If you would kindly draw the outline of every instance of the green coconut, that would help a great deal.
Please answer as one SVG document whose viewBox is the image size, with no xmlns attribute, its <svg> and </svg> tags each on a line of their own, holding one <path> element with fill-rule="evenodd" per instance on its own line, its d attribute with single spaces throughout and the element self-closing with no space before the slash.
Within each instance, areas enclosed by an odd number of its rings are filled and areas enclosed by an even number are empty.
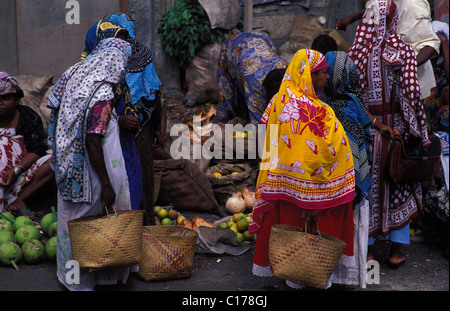
<svg viewBox="0 0 450 311">
<path fill-rule="evenodd" d="M 9 221 L 5 219 L 0 219 L 0 231 L 9 231 L 13 232 L 14 230 L 13 225 L 14 224 Z"/>
<path fill-rule="evenodd" d="M 44 257 L 45 251 L 44 245 L 38 240 L 34 239 L 31 239 L 23 244 L 22 247 L 22 255 L 25 262 L 29 264 L 34 264 L 38 263 L 42 261 Z"/>
<path fill-rule="evenodd" d="M 57 235 L 57 232 L 58 226 L 57 222 L 54 222 L 49 226 L 48 231 L 47 233 L 49 237 L 52 237 Z"/>
<path fill-rule="evenodd" d="M 44 216 L 41 221 L 40 224 L 42 231 L 47 234 L 48 233 L 48 229 L 51 224 L 57 220 L 55 219 L 53 213 L 49 213 L 45 215 Z"/>
<path fill-rule="evenodd" d="M 16 233 L 18 229 L 26 225 L 32 225 L 34 224 L 32 219 L 28 217 L 24 216 L 19 216 L 15 219 L 14 223 L 13 228 L 14 226 L 14 230 Z"/>
<path fill-rule="evenodd" d="M 4 265 L 12 265 L 17 271 L 18 267 L 16 263 L 19 262 L 22 257 L 22 252 L 20 246 L 13 242 L 6 242 L 0 245 L 0 263 Z"/>
<path fill-rule="evenodd" d="M 6 242 L 16 242 L 15 234 L 11 231 L 7 230 L 4 230 L 0 231 L 0 245 Z"/>
<path fill-rule="evenodd" d="M 16 239 L 18 244 L 21 245 L 28 241 L 33 239 L 40 240 L 41 236 L 41 234 L 39 230 L 33 225 L 25 225 L 17 230 L 15 234 Z"/>
<path fill-rule="evenodd" d="M 55 261 L 56 259 L 57 247 L 57 238 L 58 237 L 54 236 L 50 238 L 45 245 L 45 253 L 48 259 L 52 261 Z"/>
</svg>

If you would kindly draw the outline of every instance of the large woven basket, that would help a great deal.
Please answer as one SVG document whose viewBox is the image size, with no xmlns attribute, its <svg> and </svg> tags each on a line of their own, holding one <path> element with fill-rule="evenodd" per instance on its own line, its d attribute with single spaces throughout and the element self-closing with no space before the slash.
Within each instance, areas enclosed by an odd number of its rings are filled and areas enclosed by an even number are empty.
<svg viewBox="0 0 450 311">
<path fill-rule="evenodd" d="M 192 276 L 192 269 L 194 261 L 194 255 L 198 234 L 194 230 L 178 226 L 167 226 L 160 225 L 156 226 L 144 226 L 142 234 L 142 257 L 140 262 L 138 275 L 145 281 L 155 281 L 185 278 Z"/>
<path fill-rule="evenodd" d="M 269 253 L 270 263 L 274 276 L 306 286 L 325 289 L 327 285 L 327 281 L 335 269 L 340 259 L 346 244 L 346 243 L 332 236 L 323 233 L 315 234 L 309 233 L 302 229 L 286 225 L 274 225 L 271 229 L 271 233 L 269 243 Z"/>
<path fill-rule="evenodd" d="M 69 233 L 73 258 L 78 262 L 81 268 L 85 268 L 93 270 L 131 266 L 139 263 L 141 258 L 142 236 L 142 232 L 144 211 L 140 210 L 128 210 L 116 212 L 103 217 L 97 216 L 86 216 L 68 221 Z"/>
</svg>

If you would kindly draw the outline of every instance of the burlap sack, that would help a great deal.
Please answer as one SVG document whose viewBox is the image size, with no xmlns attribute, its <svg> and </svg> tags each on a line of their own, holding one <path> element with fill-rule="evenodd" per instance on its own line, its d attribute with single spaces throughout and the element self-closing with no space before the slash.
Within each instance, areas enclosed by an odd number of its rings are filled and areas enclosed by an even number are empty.
<svg viewBox="0 0 450 311">
<path fill-rule="evenodd" d="M 188 90 L 186 94 L 186 103 L 189 107 L 195 104 L 200 104 L 209 102 L 214 103 L 218 101 L 217 78 L 216 80 L 217 68 L 221 45 L 217 43 L 203 47 L 189 65 L 185 74 L 185 80 Z"/>
<path fill-rule="evenodd" d="M 154 160 L 154 171 L 161 176 L 161 180 L 158 198 L 155 205 L 167 205 L 171 204 L 177 211 L 196 212 L 207 212 L 219 214 L 218 207 L 211 184 L 207 176 L 194 164 L 187 160 L 181 159 L 178 160 L 172 159 L 166 160 Z"/>
<path fill-rule="evenodd" d="M 24 93 L 24 98 L 21 99 L 20 103 L 23 105 L 31 108 L 41 117 L 44 129 L 47 134 L 50 114 L 50 110 L 47 108 L 48 96 L 51 90 L 53 82 L 53 76 L 37 76 L 32 74 L 18 75 L 17 78 Z"/>
</svg>

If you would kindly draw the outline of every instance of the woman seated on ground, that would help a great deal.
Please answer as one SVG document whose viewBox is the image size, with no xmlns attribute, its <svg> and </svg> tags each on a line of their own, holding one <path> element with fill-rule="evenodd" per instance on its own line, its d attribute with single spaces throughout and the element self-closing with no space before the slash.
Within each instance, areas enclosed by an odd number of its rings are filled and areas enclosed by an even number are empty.
<svg viewBox="0 0 450 311">
<path fill-rule="evenodd" d="M 34 213 L 27 208 L 24 201 L 53 178 L 49 165 L 50 156 L 47 152 L 46 137 L 41 119 L 37 113 L 27 106 L 20 105 L 19 101 L 24 95 L 16 78 L 5 72 L 0 72 L 0 211 L 10 211 L 17 215 L 33 217 Z"/>
</svg>

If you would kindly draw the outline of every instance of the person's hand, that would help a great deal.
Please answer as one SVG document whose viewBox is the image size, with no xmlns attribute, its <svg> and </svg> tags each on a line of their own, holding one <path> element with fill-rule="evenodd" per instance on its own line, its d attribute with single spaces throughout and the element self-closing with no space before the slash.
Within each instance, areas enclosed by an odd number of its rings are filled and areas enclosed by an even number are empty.
<svg viewBox="0 0 450 311">
<path fill-rule="evenodd" d="M 447 43 L 448 45 L 448 40 L 446 36 L 438 32 L 436 34 L 440 40 L 442 44 L 443 43 Z"/>
<path fill-rule="evenodd" d="M 0 185 L 4 186 L 8 186 L 12 184 L 16 179 L 16 178 L 15 174 L 14 169 L 9 169 L 11 170 L 6 171 L 3 176 L 0 180 Z"/>
<path fill-rule="evenodd" d="M 401 139 L 402 136 L 401 135 L 400 131 L 396 128 L 391 127 L 382 123 L 378 121 L 377 120 L 376 127 L 381 135 L 389 139 Z"/>
<path fill-rule="evenodd" d="M 112 206 L 115 202 L 116 195 L 115 192 L 110 183 L 109 183 L 102 184 L 101 196 L 102 204 L 102 205 L 107 207 L 107 208 Z"/>
<path fill-rule="evenodd" d="M 351 17 L 346 17 L 344 18 L 338 19 L 335 24 L 335 29 L 338 30 L 346 31 L 347 26 L 353 23 Z"/>
<path fill-rule="evenodd" d="M 118 118 L 118 120 L 119 126 L 129 131 L 134 132 L 138 132 L 139 130 L 139 121 L 134 115 L 128 114 L 130 115 L 123 115 Z"/>
<path fill-rule="evenodd" d="M 320 212 L 320 210 L 313 210 L 305 209 L 303 214 L 303 218 L 308 222 L 316 222 Z"/>
</svg>

